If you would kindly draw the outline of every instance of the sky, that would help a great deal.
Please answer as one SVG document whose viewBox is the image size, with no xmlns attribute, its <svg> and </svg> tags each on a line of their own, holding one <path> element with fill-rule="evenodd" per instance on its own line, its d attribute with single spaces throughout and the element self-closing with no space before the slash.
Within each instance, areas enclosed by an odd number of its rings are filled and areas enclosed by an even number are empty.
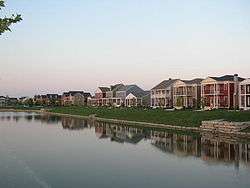
<svg viewBox="0 0 250 188">
<path fill-rule="evenodd" d="M 13 13 L 21 13 L 23 21 L 13 26 L 11 31 L 0 36 L 0 95 L 19 96 L 31 96 L 35 94 L 56 93 L 71 90 L 80 90 L 89 91 L 93 93 L 98 86 L 109 86 L 116 83 L 136 84 L 145 89 L 150 89 L 164 79 L 173 78 L 188 79 L 237 73 L 242 77 L 250 77 L 250 0 L 244 0 L 121 0 L 83 0 L 79 1 L 65 0 L 7 0 L 5 8 L 0 15 L 9 15 Z"/>
</svg>

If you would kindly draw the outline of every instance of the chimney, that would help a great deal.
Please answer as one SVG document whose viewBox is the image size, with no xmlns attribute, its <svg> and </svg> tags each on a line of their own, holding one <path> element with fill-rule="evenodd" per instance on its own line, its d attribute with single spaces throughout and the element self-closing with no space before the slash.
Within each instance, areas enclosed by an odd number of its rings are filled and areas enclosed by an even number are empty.
<svg viewBox="0 0 250 188">
<path fill-rule="evenodd" d="M 238 82 L 238 74 L 234 74 L 234 82 Z"/>
<path fill-rule="evenodd" d="M 169 80 L 172 80 L 172 78 L 169 78 Z"/>
<path fill-rule="evenodd" d="M 238 74 L 234 74 L 234 108 L 237 109 L 239 105 L 239 81 Z"/>
</svg>

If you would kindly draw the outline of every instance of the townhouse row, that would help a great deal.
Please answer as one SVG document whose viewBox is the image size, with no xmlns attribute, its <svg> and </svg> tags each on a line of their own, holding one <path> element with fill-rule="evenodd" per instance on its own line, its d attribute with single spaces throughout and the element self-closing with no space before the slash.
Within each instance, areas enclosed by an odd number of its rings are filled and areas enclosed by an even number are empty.
<svg viewBox="0 0 250 188">
<path fill-rule="evenodd" d="M 18 102 L 18 98 L 11 97 L 7 96 L 0 96 L 0 107 L 8 106 L 9 105 L 16 104 Z"/>
<path fill-rule="evenodd" d="M 151 91 L 151 107 L 155 108 L 159 107 L 168 108 L 193 108 L 216 109 L 225 108 L 229 109 L 238 108 L 246 110 L 250 110 L 250 79 L 246 79 L 242 78 L 236 74 L 234 75 L 226 75 L 219 77 L 208 77 L 205 79 L 195 78 L 197 79 L 189 80 L 171 79 L 162 81 L 162 82 L 154 87 Z"/>
<path fill-rule="evenodd" d="M 150 91 L 145 91 L 136 85 L 131 85 L 118 84 L 108 87 L 98 87 L 95 92 L 93 97 L 89 92 L 79 91 L 73 91 L 65 92 L 61 95 L 55 94 L 35 95 L 33 99 L 35 105 L 60 106 L 58 105 L 65 106 L 69 106 L 73 105 L 82 106 L 113 106 L 117 107 L 122 106 L 130 107 L 135 106 L 150 106 Z"/>
<path fill-rule="evenodd" d="M 150 91 L 146 91 L 134 84 L 132 85 L 117 84 L 109 87 L 98 87 L 93 98 L 91 98 L 90 103 L 91 106 L 117 106 L 115 107 L 123 106 L 127 107 L 146 106 L 150 106 Z"/>
<path fill-rule="evenodd" d="M 70 92 L 65 92 L 61 95 L 57 94 L 36 95 L 34 96 L 33 100 L 34 104 L 38 105 L 57 106 L 69 106 L 71 105 L 84 106 L 88 104 L 88 100 L 92 99 L 91 98 L 91 94 L 89 92 L 79 91 L 68 91 Z"/>
<path fill-rule="evenodd" d="M 121 106 L 130 107 L 140 107 L 138 106 L 157 108 L 173 108 L 177 109 L 188 108 L 218 109 L 222 108 L 231 109 L 239 109 L 250 110 L 250 79 L 243 79 L 236 74 L 234 75 L 226 75 L 219 77 L 207 77 L 206 79 L 196 78 L 191 80 L 171 79 L 165 80 L 158 84 L 149 91 L 146 91 L 134 84 L 130 85 L 116 84 L 109 87 L 97 87 L 93 97 L 89 92 L 79 91 L 73 91 L 65 92 L 61 95 L 57 94 L 35 95 L 32 100 L 33 103 L 37 105 L 56 106 L 67 106 L 71 105 L 86 106 L 113 106 L 117 107 Z M 0 107 L 11 103 L 9 101 L 17 102 L 16 98 L 12 98 L 0 96 Z M 23 98 L 22 102 L 27 101 L 27 98 Z"/>
</svg>

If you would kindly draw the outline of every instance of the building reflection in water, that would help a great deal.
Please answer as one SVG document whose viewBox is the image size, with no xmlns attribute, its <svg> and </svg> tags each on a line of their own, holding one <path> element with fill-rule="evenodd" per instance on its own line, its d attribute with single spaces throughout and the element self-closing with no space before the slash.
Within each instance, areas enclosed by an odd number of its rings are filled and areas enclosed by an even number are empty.
<svg viewBox="0 0 250 188">
<path fill-rule="evenodd" d="M 127 143 L 136 144 L 140 142 L 146 136 L 146 132 L 142 129 L 137 128 L 129 126 L 121 126 L 116 124 L 112 124 L 101 122 L 96 122 L 95 125 L 95 132 L 97 137 L 100 138 L 110 138 L 110 140 L 115 142 L 122 143 Z"/>
<path fill-rule="evenodd" d="M 92 125 L 88 124 L 88 121 L 83 119 L 74 118 L 66 117 L 62 117 L 61 122 L 62 120 L 62 127 L 65 129 L 74 130 L 78 130 L 86 128 L 91 128 L 91 126 Z"/>
<path fill-rule="evenodd" d="M 97 138 L 102 139 L 109 139 L 113 142 L 122 143 L 137 144 L 144 139 L 149 140 L 152 146 L 159 149 L 161 152 L 173 154 L 180 157 L 186 157 L 191 156 L 199 158 L 206 162 L 207 164 L 211 165 L 219 163 L 230 164 L 234 164 L 237 169 L 241 163 L 250 166 L 250 139 L 246 139 L 226 134 L 216 134 L 207 132 L 201 133 L 194 133 L 176 132 L 168 130 L 160 130 L 120 125 L 75 118 L 55 116 L 48 115 L 30 114 L 22 115 L 13 113 L 13 114 L 6 113 L 1 116 L 1 121 L 9 121 L 13 120 L 18 121 L 23 118 L 27 121 L 35 121 L 44 122 L 49 124 L 53 123 L 62 125 L 63 129 L 74 130 L 89 129 L 93 127 Z"/>
<path fill-rule="evenodd" d="M 208 164 L 224 163 L 227 164 L 234 164 L 237 169 L 239 166 L 240 162 L 250 166 L 250 140 L 234 137 L 227 134 L 198 133 L 193 133 L 175 132 L 167 130 L 153 130 L 120 125 L 99 122 L 95 122 L 95 133 L 97 137 L 101 139 L 106 138 L 110 138 L 110 140 L 120 143 L 128 143 L 135 144 L 139 143 L 143 139 L 148 139 L 154 147 L 158 148 L 161 151 L 167 153 L 171 153 L 177 156 L 182 157 L 186 157 L 191 156 L 195 157 L 200 158 Z"/>
<path fill-rule="evenodd" d="M 39 116 L 41 115 L 34 113 L 29 112 L 31 113 L 25 113 L 25 114 L 18 112 L 1 112 L 0 120 L 3 121 L 12 121 L 17 122 L 23 119 L 27 121 L 31 121 L 35 118 L 33 117 Z"/>
<path fill-rule="evenodd" d="M 168 152 L 173 153 L 178 156 L 193 156 L 200 157 L 201 155 L 201 141 L 199 137 L 199 135 L 185 135 L 171 132 L 163 131 L 154 131 L 152 130 L 150 134 L 151 144 L 158 148 L 164 152 Z"/>
<path fill-rule="evenodd" d="M 250 144 L 249 140 L 242 139 L 225 134 L 221 134 L 219 135 L 211 133 L 202 133 L 198 135 L 200 136 L 194 135 L 185 135 L 173 133 L 162 132 L 152 131 L 151 136 L 152 144 L 163 151 L 173 153 L 178 156 L 192 156 L 199 157 L 203 160 L 208 164 L 214 164 L 219 162 L 222 163 L 234 163 L 235 167 L 238 168 L 240 162 L 247 163 L 245 164 L 249 165 L 250 158 Z"/>
<path fill-rule="evenodd" d="M 37 121 L 39 121 L 43 123 L 52 124 L 57 124 L 61 122 L 62 117 L 58 116 L 56 116 L 45 114 L 41 114 L 43 115 L 38 115 L 34 116 L 34 120 Z"/>
</svg>

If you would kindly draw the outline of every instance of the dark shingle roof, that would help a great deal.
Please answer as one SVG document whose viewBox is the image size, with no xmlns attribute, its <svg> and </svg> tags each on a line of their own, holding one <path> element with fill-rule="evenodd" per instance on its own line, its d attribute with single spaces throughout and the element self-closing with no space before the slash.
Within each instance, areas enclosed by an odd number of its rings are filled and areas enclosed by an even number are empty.
<svg viewBox="0 0 250 188">
<path fill-rule="evenodd" d="M 117 91 L 124 87 L 124 85 L 122 84 L 115 84 L 117 85 L 112 85 L 111 87 L 111 91 Z"/>
<path fill-rule="evenodd" d="M 46 96 L 49 98 L 56 98 L 60 95 L 56 94 L 47 94 Z"/>
<path fill-rule="evenodd" d="M 136 97 L 142 97 L 146 96 L 150 94 L 150 91 L 140 91 L 142 92 L 135 91 L 131 91 L 133 92 L 129 92 L 131 93 Z"/>
<path fill-rule="evenodd" d="M 225 76 L 217 77 L 209 77 L 217 81 L 234 81 L 234 75 L 223 75 Z M 240 81 L 243 81 L 244 79 L 245 78 L 238 77 L 239 82 Z"/>
<path fill-rule="evenodd" d="M 99 87 L 99 89 L 103 92 L 111 91 L 110 90 L 110 88 L 108 87 Z"/>
<path fill-rule="evenodd" d="M 178 80 L 176 79 L 168 79 L 170 80 L 165 80 L 160 83 L 154 87 L 153 86 L 152 90 L 159 89 L 165 89 L 170 86 L 175 82 Z"/>
<path fill-rule="evenodd" d="M 88 98 L 86 97 L 92 97 L 90 93 L 84 93 L 84 97 Z"/>
<path fill-rule="evenodd" d="M 69 91 L 69 94 L 73 94 L 73 95 L 78 93 L 83 94 L 85 93 L 82 91 Z"/>
<path fill-rule="evenodd" d="M 200 84 L 203 79 L 199 78 L 195 78 L 197 79 L 187 80 L 180 80 L 183 82 L 187 84 Z"/>
<path fill-rule="evenodd" d="M 68 91 L 70 92 L 65 92 L 64 91 L 63 96 L 67 96 L 71 95 L 74 96 L 76 94 L 80 94 L 84 95 L 84 92 L 82 91 Z"/>
<path fill-rule="evenodd" d="M 121 85 L 118 87 L 117 87 L 116 91 L 127 91 L 133 88 L 134 87 L 139 87 L 137 85 L 133 84 L 129 85 Z"/>
</svg>

